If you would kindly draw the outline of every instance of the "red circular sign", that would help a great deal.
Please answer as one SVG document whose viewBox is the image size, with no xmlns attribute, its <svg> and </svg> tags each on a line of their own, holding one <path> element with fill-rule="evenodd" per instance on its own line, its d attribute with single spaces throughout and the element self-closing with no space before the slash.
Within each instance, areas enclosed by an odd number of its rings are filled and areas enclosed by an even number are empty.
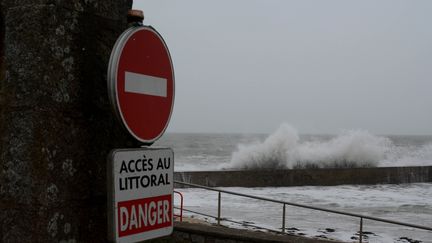
<svg viewBox="0 0 432 243">
<path fill-rule="evenodd" d="M 147 144 L 151 144 L 161 136 L 167 127 L 172 111 L 174 100 L 174 73 L 172 63 L 168 49 L 161 36 L 155 30 L 150 27 L 144 26 L 134 27 L 127 30 L 119 37 L 111 55 L 109 71 L 108 72 L 109 89 L 111 90 L 110 97 L 117 115 L 122 121 L 128 131 L 139 141 Z"/>
</svg>

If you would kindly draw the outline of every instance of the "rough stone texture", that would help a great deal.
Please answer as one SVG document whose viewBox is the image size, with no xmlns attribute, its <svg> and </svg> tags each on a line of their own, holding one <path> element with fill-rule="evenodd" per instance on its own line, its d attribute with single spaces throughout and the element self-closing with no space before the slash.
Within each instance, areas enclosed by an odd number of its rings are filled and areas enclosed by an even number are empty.
<svg viewBox="0 0 432 243">
<path fill-rule="evenodd" d="M 138 146 L 116 121 L 110 109 L 106 87 L 106 71 L 111 49 L 117 37 L 126 27 L 126 14 L 131 5 L 132 0 L 0 0 L 0 71 L 0 103 L 0 242 L 106 242 L 106 156 L 112 148 Z"/>
<path fill-rule="evenodd" d="M 0 81 L 4 79 L 4 72 L 5 74 L 4 65 L 4 35 L 5 30 L 3 13 L 2 8 L 3 8 L 2 3 L 1 1 L 0 4 Z M 1 96 L 1 88 L 0 90 L 0 98 Z"/>
<path fill-rule="evenodd" d="M 332 186 L 346 184 L 396 184 L 403 183 L 432 182 L 432 166 L 420 166 L 416 167 L 389 167 L 367 168 L 350 168 L 328 169 L 306 169 L 284 170 L 261 170 L 239 171 L 205 171 L 183 172 L 176 172 L 174 175 L 174 180 L 212 187 L 265 187 L 270 186 L 274 187 L 289 186 L 303 186 L 307 185 L 326 186 Z M 176 186 L 180 187 L 183 185 L 177 184 Z"/>
</svg>

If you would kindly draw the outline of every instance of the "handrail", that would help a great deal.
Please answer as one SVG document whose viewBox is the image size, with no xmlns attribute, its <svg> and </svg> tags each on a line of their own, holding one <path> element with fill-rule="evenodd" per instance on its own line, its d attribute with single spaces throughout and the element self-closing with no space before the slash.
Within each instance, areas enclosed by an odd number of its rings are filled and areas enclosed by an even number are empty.
<svg viewBox="0 0 432 243">
<path fill-rule="evenodd" d="M 174 190 L 174 194 L 176 194 L 180 195 L 180 208 L 174 207 L 180 210 L 180 214 L 175 214 L 173 213 L 174 218 L 175 217 L 179 217 L 180 218 L 180 222 L 184 221 L 183 220 L 183 194 L 181 192 L 177 191 Z"/>
<path fill-rule="evenodd" d="M 283 204 L 285 210 L 285 204 L 287 205 L 304 208 L 331 213 L 348 216 L 355 217 L 360 219 L 360 233 L 360 243 L 362 239 L 363 219 L 366 219 L 381 222 L 398 225 L 410 227 L 430 231 L 432 231 L 432 227 L 430 227 L 397 221 L 386 219 L 369 216 L 360 214 L 346 212 L 318 207 L 295 203 L 257 196 L 241 193 L 210 187 L 200 185 L 196 184 L 179 181 L 174 181 L 174 183 L 191 187 L 195 187 L 218 192 L 218 216 L 214 218 L 218 219 L 218 224 L 220 224 L 221 217 L 220 213 L 221 213 L 220 207 L 221 201 L 221 193 L 225 193 L 233 195 L 255 199 L 260 200 L 277 203 Z M 283 210 L 284 214 L 283 217 L 282 228 L 282 232 L 286 231 L 285 230 L 285 211 Z"/>
</svg>

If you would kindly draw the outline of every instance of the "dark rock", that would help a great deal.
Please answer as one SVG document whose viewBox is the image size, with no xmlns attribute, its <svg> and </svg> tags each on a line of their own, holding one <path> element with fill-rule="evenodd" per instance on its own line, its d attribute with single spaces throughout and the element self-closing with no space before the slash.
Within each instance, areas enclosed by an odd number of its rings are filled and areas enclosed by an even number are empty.
<svg viewBox="0 0 432 243">
<path fill-rule="evenodd" d="M 325 235 L 317 235 L 313 237 L 318 238 L 328 239 L 329 238 Z"/>
<path fill-rule="evenodd" d="M 335 229 L 329 228 L 324 229 L 328 232 L 335 232 Z"/>
<path fill-rule="evenodd" d="M 408 237 L 401 237 L 398 239 L 411 243 L 421 243 L 422 241 L 412 239 Z"/>
</svg>

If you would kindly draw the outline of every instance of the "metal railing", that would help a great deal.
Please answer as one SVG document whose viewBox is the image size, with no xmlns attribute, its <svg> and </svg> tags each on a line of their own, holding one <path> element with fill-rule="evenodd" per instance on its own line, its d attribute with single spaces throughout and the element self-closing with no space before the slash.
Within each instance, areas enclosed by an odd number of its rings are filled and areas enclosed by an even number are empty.
<svg viewBox="0 0 432 243">
<path fill-rule="evenodd" d="M 183 204 L 184 198 L 182 193 L 178 191 L 174 191 L 174 195 L 179 195 L 180 197 L 180 207 L 177 207 L 175 208 L 179 210 L 179 214 L 177 214 L 173 213 L 174 219 L 179 218 L 179 221 L 182 222 L 183 220 Z"/>
<path fill-rule="evenodd" d="M 218 192 L 218 207 L 217 216 L 214 216 L 186 209 L 182 209 L 185 211 L 213 218 L 217 220 L 218 226 L 222 220 L 229 222 L 236 223 L 257 228 L 262 229 L 269 230 L 274 232 L 278 232 L 285 233 L 286 205 L 314 210 L 319 211 L 342 215 L 354 217 L 359 219 L 359 242 L 362 243 L 363 237 L 363 221 L 364 219 L 396 225 L 404 226 L 428 231 L 432 232 L 432 228 L 430 227 L 397 221 L 380 218 L 358 214 L 323 208 L 311 206 L 278 200 L 235 192 L 190 183 L 178 181 L 174 181 L 174 183 L 186 186 L 204 189 Z M 283 206 L 282 224 L 281 231 L 277 231 L 272 229 L 261 227 L 243 222 L 240 222 L 221 217 L 221 193 L 222 193 L 249 198 L 282 204 Z"/>
</svg>

